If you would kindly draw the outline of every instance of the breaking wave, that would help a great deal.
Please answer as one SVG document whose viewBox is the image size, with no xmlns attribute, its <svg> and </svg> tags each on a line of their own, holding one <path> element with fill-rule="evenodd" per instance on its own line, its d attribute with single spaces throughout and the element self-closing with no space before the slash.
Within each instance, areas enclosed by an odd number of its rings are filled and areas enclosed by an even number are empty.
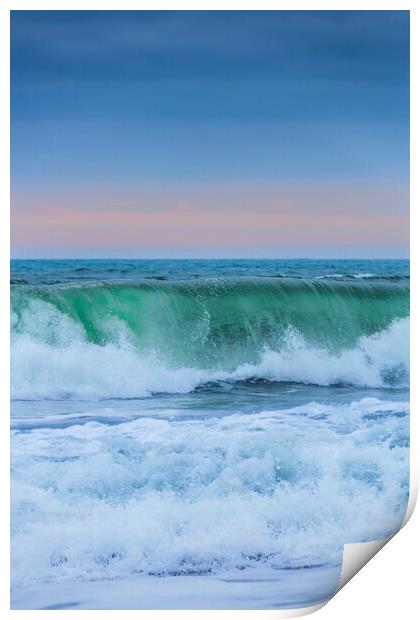
<svg viewBox="0 0 420 620">
<path fill-rule="evenodd" d="M 254 380 L 298 382 L 322 385 L 343 384 L 378 387 L 407 385 L 409 368 L 409 285 L 400 283 L 385 284 L 363 279 L 357 282 L 273 280 L 207 281 L 197 283 L 103 284 L 83 286 L 35 287 L 20 286 L 12 288 L 12 397 L 17 398 L 138 398 L 161 392 L 184 393 L 210 382 Z"/>
</svg>

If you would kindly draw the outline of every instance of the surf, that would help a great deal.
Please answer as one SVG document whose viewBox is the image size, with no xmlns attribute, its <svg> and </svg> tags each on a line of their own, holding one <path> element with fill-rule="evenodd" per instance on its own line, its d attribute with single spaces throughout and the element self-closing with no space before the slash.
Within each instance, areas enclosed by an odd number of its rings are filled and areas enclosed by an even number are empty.
<svg viewBox="0 0 420 620">
<path fill-rule="evenodd" d="M 322 385 L 345 384 L 376 387 L 407 385 L 409 364 L 409 286 L 406 282 L 391 283 L 362 279 L 355 283 L 328 280 L 238 279 L 177 282 L 102 283 L 52 286 L 12 286 L 12 394 L 14 398 L 140 398 L 161 392 L 184 393 L 210 382 L 251 380 L 290 381 Z"/>
<path fill-rule="evenodd" d="M 367 398 L 341 405 L 312 402 L 302 406 L 253 414 L 233 413 L 220 418 L 180 419 L 141 418 L 114 426 L 92 422 L 64 428 L 38 428 L 12 434 L 14 483 L 13 504 L 13 571 L 15 584 L 30 585 L 45 581 L 125 578 L 130 575 L 199 575 L 260 567 L 293 568 L 340 562 L 344 542 L 381 539 L 396 531 L 404 518 L 408 491 L 408 402 Z"/>
</svg>

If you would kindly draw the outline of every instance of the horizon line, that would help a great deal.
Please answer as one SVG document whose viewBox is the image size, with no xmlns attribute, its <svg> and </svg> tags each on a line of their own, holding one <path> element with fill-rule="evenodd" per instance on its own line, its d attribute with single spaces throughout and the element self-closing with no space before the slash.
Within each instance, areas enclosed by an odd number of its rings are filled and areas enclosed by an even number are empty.
<svg viewBox="0 0 420 620">
<path fill-rule="evenodd" d="M 268 260 L 273 261 L 280 260 L 284 261 L 305 260 L 316 260 L 321 261 L 336 260 L 340 260 L 344 261 L 349 260 L 362 260 L 366 261 L 371 260 L 410 260 L 410 256 L 404 257 L 386 257 L 382 256 L 372 257 L 364 257 L 356 256 L 343 258 L 331 256 L 318 258 L 305 256 L 287 257 L 198 257 L 167 257 L 163 256 L 159 257 L 124 257 L 120 256 L 116 257 L 85 257 L 81 256 L 77 257 L 15 257 L 10 256 L 10 260 L 41 260 L 56 261 L 65 260 L 69 261 L 86 260 L 110 261 L 113 260 L 169 260 L 173 261 L 194 260 L 230 260 L 234 261 L 247 260 Z"/>
</svg>

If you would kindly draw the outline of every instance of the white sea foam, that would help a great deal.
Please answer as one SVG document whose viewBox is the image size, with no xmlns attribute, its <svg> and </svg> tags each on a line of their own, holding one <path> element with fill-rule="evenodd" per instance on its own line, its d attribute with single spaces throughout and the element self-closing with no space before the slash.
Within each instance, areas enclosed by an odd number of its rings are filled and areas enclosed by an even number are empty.
<svg viewBox="0 0 420 620">
<path fill-rule="evenodd" d="M 406 385 L 408 381 L 409 357 L 409 318 L 395 320 L 387 329 L 368 337 L 362 337 L 353 348 L 335 353 L 308 345 L 298 331 L 292 328 L 287 331 L 278 350 L 263 348 L 256 363 L 239 365 L 234 371 L 213 368 L 174 367 L 153 351 L 140 353 L 131 342 L 121 325 L 112 325 L 113 333 L 119 334 L 114 342 L 100 345 L 87 341 L 83 332 L 77 324 L 60 313 L 44 315 L 45 321 L 40 320 L 43 314 L 37 311 L 35 325 L 27 324 L 32 320 L 29 314 L 23 331 L 14 336 L 12 344 L 12 397 L 33 399 L 56 398 L 81 398 L 144 397 L 159 392 L 186 393 L 207 382 L 244 380 L 258 378 L 273 381 L 290 381 L 322 385 L 339 384 L 378 387 L 389 385 Z"/>
<path fill-rule="evenodd" d="M 379 277 L 376 274 L 368 272 L 364 272 L 366 273 L 346 274 L 336 273 L 330 274 L 326 274 L 319 276 L 316 277 L 316 279 L 337 279 L 344 278 L 367 279 Z"/>
<path fill-rule="evenodd" d="M 365 273 L 358 273 L 353 275 L 354 278 L 359 279 L 366 279 L 375 278 L 376 276 L 376 275 L 372 273 L 367 272 Z"/>
<path fill-rule="evenodd" d="M 42 428 L 13 433 L 13 584 L 17 587 L 40 581 L 124 577 L 133 573 L 162 574 L 202 573 L 264 564 L 275 567 L 307 566 L 340 561 L 343 543 L 383 538 L 398 528 L 404 516 L 408 486 L 408 404 L 369 398 L 346 405 L 310 404 L 283 411 L 190 420 L 144 418 L 112 427 L 94 422 L 60 429 Z"/>
</svg>

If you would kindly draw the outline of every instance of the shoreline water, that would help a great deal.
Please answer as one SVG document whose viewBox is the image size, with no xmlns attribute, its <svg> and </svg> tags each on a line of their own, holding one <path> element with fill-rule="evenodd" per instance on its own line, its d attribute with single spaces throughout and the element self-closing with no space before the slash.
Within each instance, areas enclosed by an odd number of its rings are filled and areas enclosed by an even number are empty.
<svg viewBox="0 0 420 620">
<path fill-rule="evenodd" d="M 169 576 L 163 577 L 139 576 L 109 581 L 92 581 L 60 583 L 39 586 L 33 589 L 29 588 L 12 596 L 12 609 L 42 609 L 46 610 L 71 609 L 125 609 L 129 610 L 164 609 L 286 609 L 297 607 L 307 607 L 325 602 L 332 596 L 339 582 L 341 571 L 341 564 L 337 565 L 283 570 L 258 568 L 206 576 Z"/>
</svg>

